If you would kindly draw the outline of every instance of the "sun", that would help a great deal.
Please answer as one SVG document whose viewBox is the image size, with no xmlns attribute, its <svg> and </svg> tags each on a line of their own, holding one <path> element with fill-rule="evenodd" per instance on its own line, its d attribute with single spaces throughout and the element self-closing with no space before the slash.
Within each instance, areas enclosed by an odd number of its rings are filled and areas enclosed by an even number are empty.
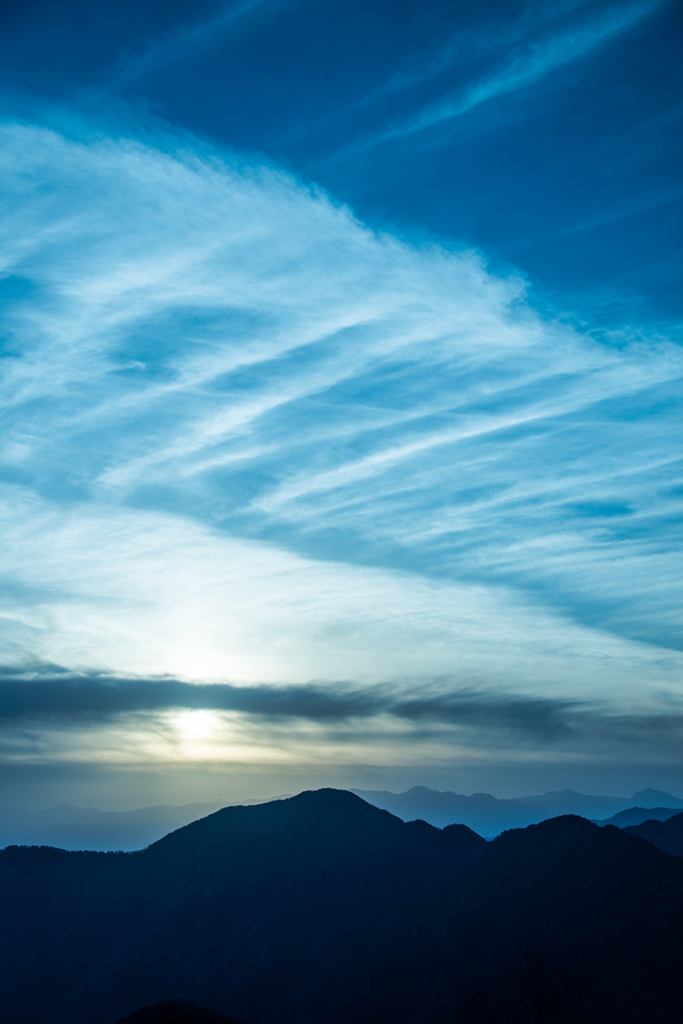
<svg viewBox="0 0 683 1024">
<path fill-rule="evenodd" d="M 218 718 L 214 712 L 202 710 L 184 711 L 174 716 L 174 725 L 186 739 L 205 739 L 214 735 L 220 724 Z"/>
</svg>

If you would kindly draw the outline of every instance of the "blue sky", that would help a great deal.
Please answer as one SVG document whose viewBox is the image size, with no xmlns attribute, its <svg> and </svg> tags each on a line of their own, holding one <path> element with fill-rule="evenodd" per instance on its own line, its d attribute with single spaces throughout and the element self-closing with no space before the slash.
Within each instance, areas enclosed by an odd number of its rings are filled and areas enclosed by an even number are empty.
<svg viewBox="0 0 683 1024">
<path fill-rule="evenodd" d="M 228 4 L 9 4 L 0 43 L 3 328 L 0 623 L 2 771 L 13 779 L 50 773 L 197 772 L 195 797 L 221 795 L 232 776 L 255 791 L 281 791 L 282 772 L 346 784 L 376 777 L 417 782 L 432 770 L 452 788 L 499 787 L 523 767 L 525 788 L 593 783 L 681 786 L 682 533 L 680 212 L 681 10 L 675 3 L 355 3 L 250 0 Z"/>
</svg>

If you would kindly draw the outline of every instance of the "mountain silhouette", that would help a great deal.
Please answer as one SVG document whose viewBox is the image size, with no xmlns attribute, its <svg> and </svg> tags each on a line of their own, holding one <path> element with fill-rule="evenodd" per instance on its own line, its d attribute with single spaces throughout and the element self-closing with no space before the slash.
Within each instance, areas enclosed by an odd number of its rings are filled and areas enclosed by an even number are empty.
<svg viewBox="0 0 683 1024">
<path fill-rule="evenodd" d="M 556 816 L 572 813 L 606 824 L 638 824 L 649 817 L 663 819 L 683 809 L 683 800 L 655 790 L 643 790 L 629 798 L 584 795 L 570 790 L 504 800 L 482 793 L 466 796 L 450 792 L 441 792 L 418 786 L 400 795 L 384 791 L 353 791 L 367 802 L 387 810 L 405 821 L 421 819 L 440 828 L 452 823 L 464 823 L 483 836 L 492 837 L 505 829 L 523 827 Z M 124 811 L 110 811 L 64 804 L 38 811 L 17 808 L 0 810 L 0 848 L 9 845 L 48 845 L 68 850 L 133 851 L 142 849 L 162 838 L 168 833 L 226 806 L 259 804 L 289 797 L 287 793 L 270 800 L 249 799 L 238 802 L 218 799 L 211 802 L 182 805 L 159 805 Z M 633 816 L 617 819 L 624 809 L 633 809 Z M 643 808 L 644 816 L 638 814 L 638 807 Z"/>
<path fill-rule="evenodd" d="M 129 854 L 68 852 L 49 848 L 10 847 L 0 852 L 0 953 L 4 967 L 3 1009 L 11 1024 L 112 1024 L 139 1008 L 164 1000 L 184 1000 L 251 1024 L 342 1024 L 350 1019 L 365 1024 L 453 1021 L 462 1002 L 476 989 L 510 991 L 520 950 L 538 950 L 539 962 L 571 964 L 577 978 L 589 977 L 619 1024 L 678 1021 L 678 980 L 683 968 L 683 861 L 614 826 L 599 827 L 577 816 L 560 817 L 486 841 L 462 824 L 440 830 L 422 821 L 407 823 L 345 791 L 322 790 L 256 806 L 226 808 L 176 831 L 145 850 Z"/>
<path fill-rule="evenodd" d="M 633 835 L 640 836 L 666 853 L 676 856 L 683 856 L 683 812 L 664 820 L 649 819 L 637 825 L 629 826 L 623 830 Z"/>
</svg>

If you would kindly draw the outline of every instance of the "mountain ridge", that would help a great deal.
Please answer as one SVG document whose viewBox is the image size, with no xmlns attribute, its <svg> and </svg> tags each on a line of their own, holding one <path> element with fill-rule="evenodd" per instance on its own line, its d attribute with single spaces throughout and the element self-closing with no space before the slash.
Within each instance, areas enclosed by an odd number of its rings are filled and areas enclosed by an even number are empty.
<svg viewBox="0 0 683 1024">
<path fill-rule="evenodd" d="M 650 820 L 665 821 L 681 812 L 676 808 L 658 807 L 648 808 L 634 806 L 621 811 L 606 819 L 592 819 L 594 823 L 603 826 L 609 824 L 622 828 L 643 823 Z"/>
<path fill-rule="evenodd" d="M 636 792 L 631 799 L 581 794 L 571 790 L 551 791 L 545 794 L 501 799 L 485 792 L 466 795 L 416 786 L 400 795 L 390 791 L 348 790 L 367 802 L 387 810 L 404 820 L 422 819 L 438 827 L 459 822 L 486 836 L 492 836 L 508 828 L 524 827 L 549 817 L 567 813 L 578 813 L 592 820 L 612 821 L 613 815 L 638 803 L 645 809 L 683 809 L 683 800 L 652 789 Z M 0 848 L 10 845 L 51 845 L 70 850 L 134 851 L 142 849 L 180 827 L 226 806 L 250 806 L 289 798 L 290 794 L 267 799 L 217 800 L 179 805 L 163 804 L 123 811 L 109 811 L 64 804 L 38 811 L 15 808 L 0 809 Z"/>
</svg>

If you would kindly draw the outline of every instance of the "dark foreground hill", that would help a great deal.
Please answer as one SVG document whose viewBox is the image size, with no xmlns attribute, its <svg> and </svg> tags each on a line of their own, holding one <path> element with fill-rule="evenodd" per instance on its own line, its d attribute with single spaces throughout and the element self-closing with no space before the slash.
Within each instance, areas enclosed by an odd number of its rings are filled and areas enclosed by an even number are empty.
<svg viewBox="0 0 683 1024">
<path fill-rule="evenodd" d="M 344 791 L 322 790 L 259 806 L 227 808 L 169 835 L 146 850 L 130 854 L 70 853 L 49 848 L 9 848 L 0 852 L 0 954 L 4 968 L 3 1019 L 21 1024 L 111 1024 L 140 1007 L 164 999 L 185 999 L 250 1024 L 347 1024 L 399 1024 L 455 1021 L 460 1008 L 474 1013 L 480 995 L 501 1000 L 524 1021 L 524 998 L 516 978 L 520 955 L 549 991 L 579 993 L 586 1005 L 575 1021 L 595 1019 L 599 1002 L 604 1019 L 628 1024 L 678 1021 L 679 976 L 683 973 L 683 859 L 668 856 L 639 837 L 570 816 L 506 833 L 490 844 L 462 825 L 439 830 L 423 822 L 406 823 Z"/>
</svg>

